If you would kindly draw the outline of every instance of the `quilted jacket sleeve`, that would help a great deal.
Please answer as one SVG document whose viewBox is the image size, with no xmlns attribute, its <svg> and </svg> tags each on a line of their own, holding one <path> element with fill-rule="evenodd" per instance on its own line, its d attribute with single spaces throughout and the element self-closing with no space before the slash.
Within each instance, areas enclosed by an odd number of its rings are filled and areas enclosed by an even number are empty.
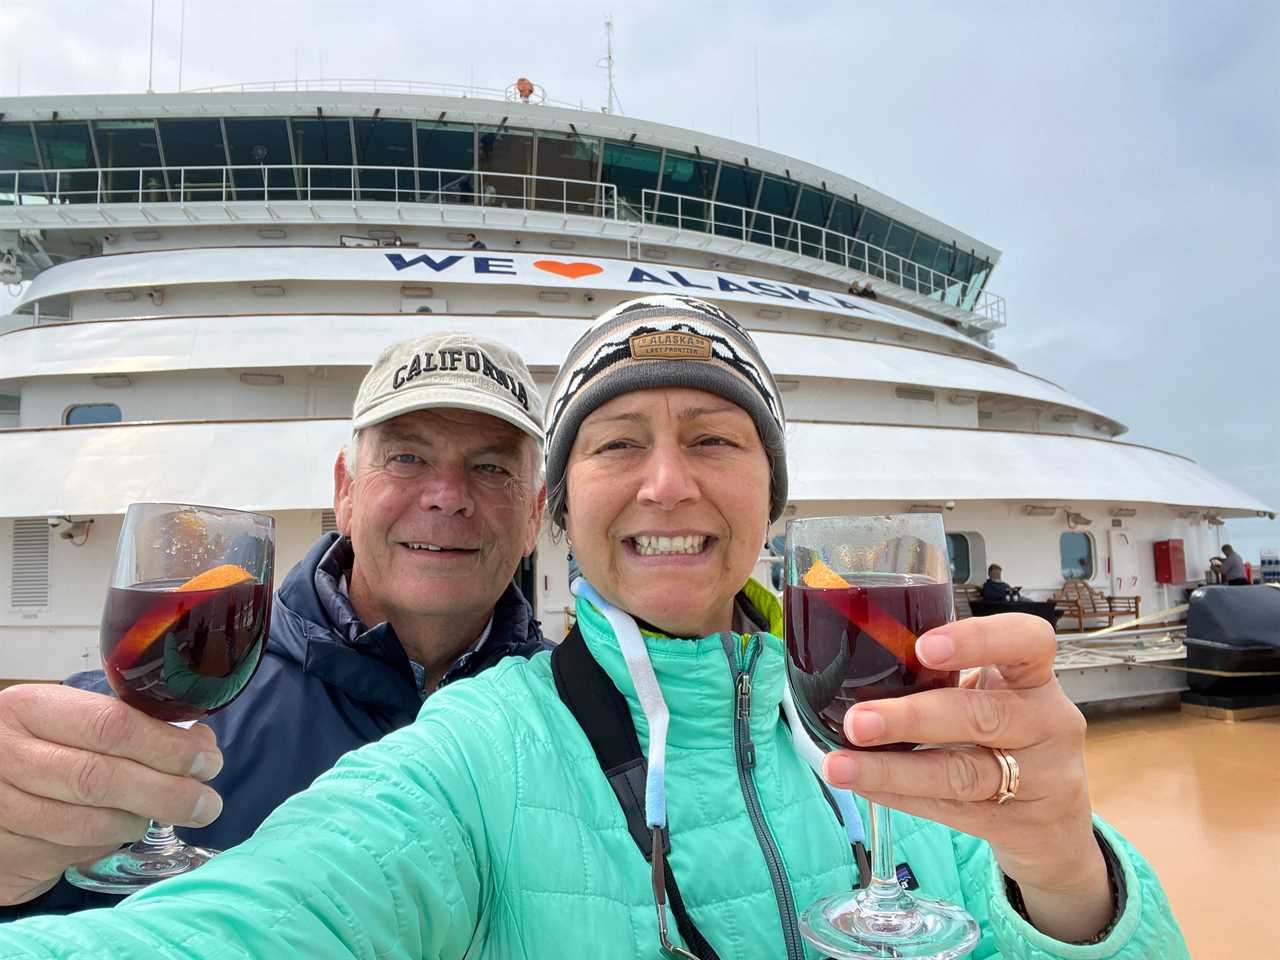
<svg viewBox="0 0 1280 960">
<path fill-rule="evenodd" d="M 473 700 L 464 710 L 447 689 L 433 698 L 433 708 L 407 728 L 345 757 L 310 789 L 282 805 L 247 842 L 220 855 L 200 870 L 138 894 L 114 909 L 85 911 L 70 917 L 39 917 L 0 926 L 0 958 L 155 958 L 159 960 L 246 960 L 271 957 L 376 958 L 389 960 L 462 957 L 480 930 L 480 917 L 493 896 L 485 878 L 494 875 L 491 859 L 504 856 L 510 824 L 491 806 L 487 825 L 480 815 L 480 795 L 510 786 L 504 738 L 509 739 L 509 725 L 498 709 L 479 710 Z"/>
<path fill-rule="evenodd" d="M 994 957 L 1009 960 L 1189 960 L 1189 953 L 1160 883 L 1151 866 L 1109 825 L 1095 817 L 1095 825 L 1121 866 L 1125 891 L 1124 908 L 1108 936 L 1099 944 L 1075 945 L 1059 942 L 1039 932 L 1016 912 L 1006 896 L 1004 878 L 985 841 L 957 832 L 951 833 L 961 876 L 976 879 L 976 883 L 965 883 L 965 888 L 974 892 L 965 905 L 983 926 L 983 940 L 972 956 L 977 960 Z"/>
</svg>

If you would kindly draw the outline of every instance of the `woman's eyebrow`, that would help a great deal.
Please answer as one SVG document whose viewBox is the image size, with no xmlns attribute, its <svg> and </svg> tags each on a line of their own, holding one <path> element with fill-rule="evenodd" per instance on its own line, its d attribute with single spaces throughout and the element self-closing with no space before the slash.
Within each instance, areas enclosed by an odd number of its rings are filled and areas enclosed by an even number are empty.
<svg viewBox="0 0 1280 960">
<path fill-rule="evenodd" d="M 738 408 L 730 404 L 686 408 L 678 414 L 678 419 L 682 422 L 687 422 L 705 416 L 735 412 Z"/>
</svg>

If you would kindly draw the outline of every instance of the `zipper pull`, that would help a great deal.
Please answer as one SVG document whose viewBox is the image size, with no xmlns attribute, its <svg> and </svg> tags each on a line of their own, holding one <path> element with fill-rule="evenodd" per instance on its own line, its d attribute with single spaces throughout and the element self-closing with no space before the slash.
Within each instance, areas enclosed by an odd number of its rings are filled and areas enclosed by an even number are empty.
<svg viewBox="0 0 1280 960">
<path fill-rule="evenodd" d="M 748 767 L 754 767 L 756 758 L 754 744 L 750 736 L 751 691 L 752 687 L 750 673 L 743 672 L 739 676 L 737 683 L 736 698 L 736 716 L 743 729 L 744 759 Z"/>
</svg>

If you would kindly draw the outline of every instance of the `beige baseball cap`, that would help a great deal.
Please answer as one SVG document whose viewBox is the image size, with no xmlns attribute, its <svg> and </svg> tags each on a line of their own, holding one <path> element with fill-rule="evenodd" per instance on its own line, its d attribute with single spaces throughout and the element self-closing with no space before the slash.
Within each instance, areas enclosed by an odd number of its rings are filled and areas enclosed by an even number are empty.
<svg viewBox="0 0 1280 960">
<path fill-rule="evenodd" d="M 508 422 L 542 443 L 543 402 L 527 366 L 515 352 L 498 342 L 462 333 L 436 333 L 396 343 L 382 352 L 360 386 L 353 409 L 353 429 L 363 429 L 410 412 L 427 409 L 452 408 L 483 412 Z"/>
</svg>

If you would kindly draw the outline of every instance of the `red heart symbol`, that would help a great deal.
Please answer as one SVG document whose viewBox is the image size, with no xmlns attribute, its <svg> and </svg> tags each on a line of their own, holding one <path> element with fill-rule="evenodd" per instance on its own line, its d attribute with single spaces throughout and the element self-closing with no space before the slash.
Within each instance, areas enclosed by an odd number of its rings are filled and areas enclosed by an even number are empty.
<svg viewBox="0 0 1280 960">
<path fill-rule="evenodd" d="M 584 262 L 564 262 L 548 260 L 534 261 L 533 266 L 541 270 L 566 278 L 575 280 L 584 277 L 602 273 L 604 268 L 595 264 Z"/>
</svg>

